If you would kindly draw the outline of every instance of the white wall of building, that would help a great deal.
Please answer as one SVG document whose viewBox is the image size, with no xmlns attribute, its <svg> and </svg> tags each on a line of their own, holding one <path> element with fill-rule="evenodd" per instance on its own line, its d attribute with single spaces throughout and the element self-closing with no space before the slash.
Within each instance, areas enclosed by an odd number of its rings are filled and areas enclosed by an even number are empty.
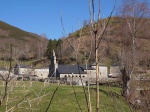
<svg viewBox="0 0 150 112">
<path fill-rule="evenodd" d="M 90 78 L 96 78 L 96 70 L 85 70 L 86 73 L 87 71 L 87 77 Z"/>
<path fill-rule="evenodd" d="M 99 78 L 108 78 L 108 70 L 107 66 L 99 66 L 99 69 L 100 73 Z M 96 69 L 96 66 L 92 66 L 92 67 Z M 94 70 L 95 72 L 96 75 L 96 70 Z M 95 75 L 95 77 L 96 77 L 96 76 Z"/>
<path fill-rule="evenodd" d="M 49 68 L 46 68 L 42 69 L 35 69 L 34 73 L 35 71 L 34 75 L 37 75 L 39 79 L 40 78 L 47 78 L 49 74 Z"/>
<path fill-rule="evenodd" d="M 32 69 L 28 68 L 19 68 L 18 73 L 20 75 L 25 75 L 23 74 L 30 75 L 32 71 Z"/>
<path fill-rule="evenodd" d="M 9 71 L 5 70 L 1 70 L 0 73 L 2 76 L 8 75 L 9 73 Z M 10 76 L 13 76 L 14 75 L 11 71 L 10 74 Z"/>
<path fill-rule="evenodd" d="M 108 71 L 107 66 L 99 66 L 100 74 L 100 78 L 107 78 L 108 76 Z"/>
<path fill-rule="evenodd" d="M 1 72 L 0 70 L 0 74 L 3 75 L 8 75 L 10 73 L 8 71 L 2 70 Z"/>
<path fill-rule="evenodd" d="M 111 66 L 110 69 L 110 73 L 112 77 L 122 77 L 122 74 L 118 66 Z"/>
<path fill-rule="evenodd" d="M 81 74 L 60 74 L 60 78 L 71 77 L 80 77 L 80 75 Z M 87 74 L 82 74 L 81 77 L 82 77 L 86 78 L 87 76 Z"/>
</svg>

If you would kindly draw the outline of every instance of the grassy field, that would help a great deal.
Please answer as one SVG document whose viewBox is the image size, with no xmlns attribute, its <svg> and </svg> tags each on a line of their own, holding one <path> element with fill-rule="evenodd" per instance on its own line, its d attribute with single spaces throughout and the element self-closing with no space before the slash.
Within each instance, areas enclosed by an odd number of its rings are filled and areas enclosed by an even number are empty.
<svg viewBox="0 0 150 112">
<path fill-rule="evenodd" d="M 73 87 L 68 85 L 61 85 L 59 86 L 56 84 L 45 85 L 45 88 L 43 82 L 32 82 L 32 84 L 29 82 L 14 82 L 9 85 L 9 90 L 11 90 L 11 92 L 9 93 L 7 101 L 8 101 L 7 108 L 8 111 L 19 112 L 45 112 L 53 95 L 54 91 L 55 93 L 55 94 L 48 110 L 48 112 L 80 112 L 79 105 L 78 107 L 77 101 L 78 101 L 82 110 L 82 112 L 87 112 L 87 106 L 84 93 L 83 88 L 78 86 L 74 86 L 74 89 L 73 91 Z M 100 86 L 100 112 L 130 112 L 129 108 L 124 99 L 121 95 L 121 88 L 117 87 L 107 86 Z M 92 110 L 94 112 L 95 110 L 95 87 L 90 87 L 91 100 Z M 0 112 L 4 112 L 6 109 L 6 103 L 5 100 L 0 108 Z M 4 89 L 3 84 L 4 83 L 0 82 L 0 85 L 1 97 L 4 92 L 3 89 Z M 75 90 L 76 95 L 76 99 L 75 97 L 74 91 Z M 87 91 L 87 87 L 85 87 L 86 93 Z M 57 86 L 58 88 L 56 92 L 55 91 Z"/>
</svg>

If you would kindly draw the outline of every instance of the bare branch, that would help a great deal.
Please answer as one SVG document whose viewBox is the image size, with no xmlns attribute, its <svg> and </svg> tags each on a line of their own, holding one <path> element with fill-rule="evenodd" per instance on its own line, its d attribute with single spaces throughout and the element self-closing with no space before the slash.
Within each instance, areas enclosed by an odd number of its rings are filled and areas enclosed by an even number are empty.
<svg viewBox="0 0 150 112">
<path fill-rule="evenodd" d="M 104 29 L 100 35 L 98 36 L 99 40 L 96 48 L 98 48 L 100 43 L 101 43 L 101 41 L 106 30 L 108 26 L 111 19 L 111 18 L 116 6 L 116 1 L 118 0 L 115 0 L 115 3 L 110 15 L 108 19 L 108 21 Z"/>
<path fill-rule="evenodd" d="M 53 93 L 53 94 L 48 105 L 47 110 L 46 108 L 45 112 L 49 112 L 48 111 L 50 107 L 55 94 L 58 89 L 60 85 L 61 84 L 59 84 Z"/>
</svg>

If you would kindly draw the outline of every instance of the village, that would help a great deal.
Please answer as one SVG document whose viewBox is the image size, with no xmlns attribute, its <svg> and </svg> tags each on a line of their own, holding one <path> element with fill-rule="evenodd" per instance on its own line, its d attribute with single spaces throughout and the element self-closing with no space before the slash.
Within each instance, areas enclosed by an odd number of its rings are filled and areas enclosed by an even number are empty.
<svg viewBox="0 0 150 112">
<path fill-rule="evenodd" d="M 14 80 L 31 80 L 42 81 L 49 80 L 55 82 L 54 80 L 56 80 L 65 81 L 61 83 L 67 83 L 74 82 L 76 86 L 77 85 L 78 85 L 82 86 L 81 81 L 82 80 L 83 85 L 86 85 L 86 82 L 89 82 L 90 84 L 94 84 L 96 79 L 96 64 L 94 63 L 90 65 L 58 65 L 56 58 L 55 52 L 53 50 L 53 55 L 51 59 L 51 64 L 48 66 L 44 67 L 34 68 L 24 65 L 20 65 L 16 64 L 13 68 L 11 72 L 9 73 L 9 70 L 6 68 L 1 68 L 0 71 L 1 79 L 3 78 L 1 77 L 6 77 L 9 74 L 11 78 L 12 76 Z M 121 67 L 117 65 L 113 65 L 109 66 L 101 63 L 99 63 L 99 72 L 100 70 L 99 78 L 99 82 L 101 83 L 118 82 L 122 83 L 123 77 L 123 67 Z M 140 73 L 140 72 L 133 78 L 137 81 L 138 79 L 139 81 L 142 80 L 142 81 L 146 80 L 150 80 L 150 77 L 143 74 L 149 74 L 150 72 L 150 71 L 145 72 L 147 73 Z"/>
<path fill-rule="evenodd" d="M 51 63 L 49 66 L 41 68 L 36 68 L 28 67 L 25 65 L 20 65 L 16 64 L 16 65 L 10 73 L 10 77 L 13 77 L 14 80 L 30 80 L 43 81 L 48 80 L 52 81 L 56 80 L 65 81 L 60 83 L 67 83 L 74 82 L 76 86 L 77 85 L 78 85 L 82 86 L 81 81 L 82 80 L 83 85 L 86 85 L 86 82 L 93 84 L 95 83 L 96 75 L 96 66 L 94 62 L 92 65 L 58 65 L 56 58 L 55 52 L 53 50 L 53 55 L 51 59 Z M 99 63 L 99 67 L 100 73 L 99 77 L 100 83 L 113 82 L 121 81 L 122 79 L 122 74 L 120 69 L 119 66 L 114 65 L 109 67 L 106 65 Z M 5 68 L 1 68 L 0 71 L 0 75 L 4 77 L 7 75 L 5 74 L 9 74 L 9 70 Z"/>
<path fill-rule="evenodd" d="M 25 81 L 41 81 L 45 83 L 46 82 L 50 84 L 51 83 L 57 83 L 71 85 L 81 86 L 96 85 L 96 67 L 95 63 L 94 63 L 90 65 L 59 65 L 56 60 L 57 60 L 56 57 L 55 53 L 53 50 L 53 55 L 51 58 L 51 63 L 49 66 L 41 68 L 34 68 L 28 67 L 24 65 L 16 65 L 10 73 L 11 74 L 9 74 L 9 70 L 5 68 L 0 69 L 1 80 L 5 80 L 2 78 L 7 78 L 6 76 L 10 75 L 10 79 L 12 76 L 12 80 Z M 141 103 L 141 96 L 144 94 L 149 94 L 150 87 L 149 84 L 150 80 L 150 76 L 145 74 L 149 74 L 150 72 L 150 71 L 149 71 L 142 73 L 143 72 L 139 72 L 135 75 L 134 76 L 130 85 L 132 92 L 131 96 L 130 97 L 130 103 L 133 104 L 138 103 L 136 102 Z M 123 79 L 126 79 L 123 68 L 120 67 L 116 65 L 113 65 L 109 66 L 99 63 L 99 72 L 100 70 L 99 79 L 99 84 L 105 84 L 118 83 L 119 85 L 123 85 L 123 81 L 126 81 Z"/>
<path fill-rule="evenodd" d="M 104 0 L 87 0 L 65 1 L 55 0 L 35 1 L 31 0 L 21 1 L 8 1 L 6 0 L 2 2 L 0 19 L 0 112 L 61 112 L 143 112 L 150 112 L 150 35 L 149 31 L 150 27 L 150 5 L 149 0 L 112 0 L 108 1 Z"/>
</svg>

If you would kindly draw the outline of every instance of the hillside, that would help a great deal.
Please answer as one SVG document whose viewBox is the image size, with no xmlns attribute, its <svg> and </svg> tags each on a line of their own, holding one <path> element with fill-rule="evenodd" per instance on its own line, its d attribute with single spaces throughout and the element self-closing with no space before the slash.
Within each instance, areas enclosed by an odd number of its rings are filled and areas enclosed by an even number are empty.
<svg viewBox="0 0 150 112">
<path fill-rule="evenodd" d="M 127 61 L 131 62 L 132 42 L 131 34 L 130 34 L 128 26 L 123 18 L 119 17 L 112 17 L 110 22 L 105 32 L 101 42 L 98 50 L 99 60 L 100 62 L 108 64 L 119 64 L 126 60 L 127 63 Z M 62 56 L 65 58 L 70 59 L 74 59 L 76 55 L 75 54 L 76 52 L 71 48 L 74 47 L 78 52 L 78 60 L 81 64 L 86 62 L 86 58 L 90 55 L 90 51 L 91 53 L 90 60 L 87 62 L 92 63 L 94 60 L 94 45 L 95 45 L 94 41 L 94 37 L 91 36 L 91 26 L 90 26 L 87 21 L 85 25 L 84 23 L 84 27 L 70 34 L 69 35 L 68 37 L 64 38 L 63 37 L 62 52 L 63 52 Z M 138 60 L 137 64 L 141 63 L 142 66 L 150 66 L 150 39 L 149 27 L 150 25 L 150 19 L 144 18 L 141 23 L 138 27 L 139 29 L 135 40 L 136 46 L 136 60 Z M 106 18 L 96 23 L 97 24 L 101 24 L 100 29 L 99 27 L 99 32 L 101 32 L 103 28 L 103 25 L 107 23 L 108 19 L 109 18 Z M 71 44 L 68 44 L 70 40 Z"/>
<path fill-rule="evenodd" d="M 0 21 L 0 53 L 0 59 L 5 59 L 5 60 L 9 59 L 10 49 L 10 44 L 12 47 L 13 58 L 20 59 L 35 59 L 43 57 L 47 45 L 48 39 L 44 38 L 46 37 L 39 36 L 39 35 L 24 31 L 16 27 L 10 25 L 2 21 Z"/>
<path fill-rule="evenodd" d="M 35 38 L 35 39 L 39 37 L 38 35 L 28 32 L 22 30 L 16 27 L 10 25 L 2 21 L 0 21 L 0 38 L 4 38 L 9 37 L 22 40 L 27 40 L 24 38 L 29 38 L 27 37 L 31 38 Z"/>
</svg>

